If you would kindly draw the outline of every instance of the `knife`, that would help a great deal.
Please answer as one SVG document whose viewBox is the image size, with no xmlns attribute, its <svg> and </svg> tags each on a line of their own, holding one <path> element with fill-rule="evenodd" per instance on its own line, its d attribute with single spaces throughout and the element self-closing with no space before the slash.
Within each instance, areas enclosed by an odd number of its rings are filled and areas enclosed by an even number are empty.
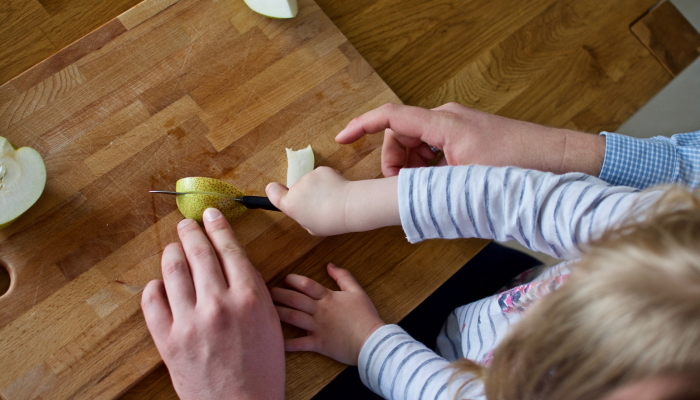
<svg viewBox="0 0 700 400">
<path fill-rule="evenodd" d="M 213 195 L 222 197 L 239 202 L 248 209 L 262 209 L 272 211 L 281 211 L 271 203 L 268 197 L 258 196 L 244 196 L 240 198 L 225 195 L 220 193 L 203 191 L 182 192 L 150 190 L 150 193 L 174 195 L 202 194 L 207 195 Z"/>
</svg>

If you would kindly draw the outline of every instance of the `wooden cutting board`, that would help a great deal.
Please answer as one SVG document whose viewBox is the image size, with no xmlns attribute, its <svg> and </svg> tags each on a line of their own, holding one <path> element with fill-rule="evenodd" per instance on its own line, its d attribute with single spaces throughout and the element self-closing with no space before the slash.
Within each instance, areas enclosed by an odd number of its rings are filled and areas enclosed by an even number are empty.
<svg viewBox="0 0 700 400">
<path fill-rule="evenodd" d="M 312 144 L 318 165 L 330 165 L 352 180 L 379 177 L 381 135 L 370 136 L 353 145 L 340 146 L 332 139 L 351 118 L 387 102 L 401 102 L 312 0 L 301 0 L 299 15 L 293 20 L 272 20 L 251 12 L 241 0 L 147 0 L 0 87 L 0 134 L 19 146 L 31 146 L 43 155 L 49 176 L 43 196 L 28 212 L 0 234 L 0 263 L 11 272 L 11 288 L 0 300 L 0 395 L 5 399 L 114 398 L 162 363 L 145 326 L 139 305 L 141 291 L 149 280 L 160 278 L 159 257 L 164 246 L 177 239 L 175 226 L 181 218 L 173 197 L 149 195 L 148 190 L 172 190 L 177 179 L 191 175 L 221 178 L 252 195 L 263 195 L 266 183 L 286 180 L 285 146 L 297 149 Z M 441 241 L 415 246 L 408 245 L 400 228 L 325 239 L 313 237 L 282 214 L 251 209 L 232 225 L 249 256 L 271 286 L 293 270 L 330 284 L 323 265 L 331 260 L 354 271 L 387 322 L 397 322 L 485 245 L 483 241 Z M 342 369 L 342 365 L 315 354 L 288 355 L 287 394 L 289 398 L 308 398 Z M 454 267 L 435 272 L 426 267 L 436 262 Z"/>
</svg>

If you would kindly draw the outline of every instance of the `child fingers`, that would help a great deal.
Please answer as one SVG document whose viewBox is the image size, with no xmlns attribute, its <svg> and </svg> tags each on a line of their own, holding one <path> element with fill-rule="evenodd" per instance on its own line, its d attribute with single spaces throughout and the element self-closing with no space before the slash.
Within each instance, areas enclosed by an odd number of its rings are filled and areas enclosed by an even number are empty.
<svg viewBox="0 0 700 400">
<path fill-rule="evenodd" d="M 310 336 L 306 336 L 302 337 L 289 339 L 285 339 L 284 342 L 285 351 L 289 352 L 308 351 L 317 351 L 316 344 L 315 340 Z"/>
<path fill-rule="evenodd" d="M 292 288 L 310 297 L 315 300 L 320 300 L 325 297 L 329 290 L 325 287 L 312 279 L 296 274 L 289 274 L 285 279 L 285 283 Z"/>
<path fill-rule="evenodd" d="M 275 306 L 278 315 L 280 320 L 281 321 L 305 330 L 308 331 L 315 331 L 317 328 L 316 322 L 312 316 L 303 312 L 289 308 L 280 306 Z"/>
<path fill-rule="evenodd" d="M 291 308 L 299 310 L 312 315 L 316 312 L 316 304 L 314 300 L 307 296 L 296 291 L 273 287 L 270 292 L 273 302 L 281 304 Z"/>
<path fill-rule="evenodd" d="M 273 204 L 278 208 L 284 212 L 285 208 L 283 204 L 283 200 L 286 196 L 289 190 L 287 187 L 279 183 L 273 182 L 267 185 L 265 190 L 268 197 Z"/>
<path fill-rule="evenodd" d="M 327 267 L 328 272 L 331 277 L 335 280 L 342 291 L 359 292 L 365 293 L 362 287 L 352 275 L 348 270 L 340 268 L 331 263 L 329 263 Z"/>
</svg>

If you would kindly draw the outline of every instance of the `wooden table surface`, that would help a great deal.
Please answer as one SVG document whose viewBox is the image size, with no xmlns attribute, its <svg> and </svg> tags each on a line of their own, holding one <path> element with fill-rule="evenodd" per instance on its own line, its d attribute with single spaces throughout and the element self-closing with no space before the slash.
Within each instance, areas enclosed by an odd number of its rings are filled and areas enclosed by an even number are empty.
<svg viewBox="0 0 700 400">
<path fill-rule="evenodd" d="M 319 0 L 318 4 L 404 103 L 426 107 L 433 107 L 451 101 L 508 117 L 592 132 L 615 129 L 672 78 L 630 33 L 628 26 L 654 4 L 656 0 L 613 0 L 603 3 L 593 0 L 472 0 L 468 1 L 448 0 L 423 1 L 411 0 Z M 0 6 L 0 79 L 4 82 L 133 5 L 135 0 L 104 0 L 89 2 L 82 0 L 13 0 Z M 442 243 L 409 250 L 396 230 L 381 230 L 352 238 L 352 245 L 382 247 L 382 257 L 398 267 L 382 278 L 396 282 L 395 288 L 434 276 L 429 289 L 409 304 L 402 303 L 400 293 L 389 293 L 369 270 L 361 278 L 369 285 L 372 296 L 383 300 L 382 315 L 389 321 L 397 321 L 474 253 L 481 244 L 472 246 Z M 160 367 L 126 394 L 124 398 L 175 398 L 165 369 Z M 326 240 L 290 267 L 321 276 L 317 267 L 348 243 L 342 236 Z M 313 395 L 327 379 L 320 379 L 316 382 L 288 382 L 288 393 L 303 398 Z M 327 366 L 330 376 L 340 371 L 340 366 L 312 354 L 307 358 L 291 359 L 289 369 L 298 368 L 301 360 Z M 361 264 L 371 258 L 361 259 L 333 260 L 341 264 L 345 261 Z M 434 255 L 442 253 L 448 255 L 437 260 Z"/>
</svg>

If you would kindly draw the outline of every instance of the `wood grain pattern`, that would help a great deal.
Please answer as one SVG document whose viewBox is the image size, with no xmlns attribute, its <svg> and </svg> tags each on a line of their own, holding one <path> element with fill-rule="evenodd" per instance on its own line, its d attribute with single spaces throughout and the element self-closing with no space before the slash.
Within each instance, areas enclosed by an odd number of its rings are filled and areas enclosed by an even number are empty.
<svg viewBox="0 0 700 400">
<path fill-rule="evenodd" d="M 626 119 L 631 114 L 629 108 L 637 109 L 671 79 L 642 45 L 631 42 L 634 38 L 629 32 L 629 25 L 656 2 L 643 0 L 618 0 L 609 2 L 558 0 L 535 0 L 520 2 L 506 0 L 484 1 L 417 1 L 373 0 L 350 6 L 337 1 L 319 1 L 321 6 L 380 75 L 405 103 L 433 107 L 452 101 L 518 119 L 528 119 L 530 115 L 539 114 L 538 120 L 558 126 L 555 122 L 561 119 L 568 127 L 587 131 L 604 124 L 613 129 L 623 121 L 607 121 L 607 114 L 598 119 L 576 118 L 578 125 L 572 121 L 573 110 L 563 117 L 549 99 L 568 95 L 571 89 L 600 88 L 594 93 L 588 93 L 575 114 L 583 116 L 599 101 L 611 102 L 614 110 L 625 109 L 619 116 Z M 568 58 L 581 51 L 591 54 L 591 66 L 606 73 L 594 75 L 578 69 L 571 71 Z M 567 72 L 566 87 L 548 86 L 548 75 L 562 71 Z M 629 105 L 630 97 L 616 100 L 608 98 L 611 93 L 629 91 L 637 94 Z M 644 68 L 648 75 L 642 80 L 630 76 L 635 68 Z M 528 112 L 516 112 L 513 105 L 507 107 L 504 102 L 525 103 L 520 108 L 528 108 Z M 563 99 L 557 101 L 566 107 L 567 102 Z M 492 95 L 501 97 L 492 103 Z"/>
<path fill-rule="evenodd" d="M 388 102 L 401 102 L 312 0 L 302 1 L 299 16 L 292 20 L 270 20 L 253 13 L 242 2 L 186 0 L 174 1 L 148 0 L 2 86 L 0 109 L 0 133 L 15 143 L 33 147 L 43 154 L 49 174 L 45 193 L 33 208 L 0 234 L 0 258 L 12 272 L 11 288 L 0 300 L 0 356 L 3 360 L 0 387 L 2 399 L 112 398 L 118 396 L 162 363 L 147 331 L 139 305 L 140 294 L 147 281 L 160 277 L 159 258 L 164 245 L 176 239 L 175 226 L 181 217 L 172 198 L 149 195 L 148 189 L 169 189 L 180 176 L 213 176 L 260 195 L 268 182 L 284 180 L 286 166 L 285 147 L 313 146 L 318 164 L 331 166 L 352 180 L 378 177 L 381 135 L 371 136 L 351 146 L 339 146 L 332 138 L 354 116 Z M 313 237 L 285 215 L 256 210 L 246 213 L 232 224 L 253 263 L 270 284 L 277 284 L 292 270 L 329 282 L 323 268 L 329 260 L 354 270 L 387 321 L 397 322 L 486 244 L 482 241 L 433 242 L 417 246 L 408 245 L 400 228 L 325 239 Z M 308 398 L 343 369 L 341 365 L 314 354 L 295 354 L 288 357 L 287 397 Z M 427 266 L 434 261 L 450 266 L 436 273 Z"/>
<path fill-rule="evenodd" d="M 106 278 L 90 296 L 80 298 L 92 313 L 106 314 L 129 294 L 112 284 L 139 270 L 158 275 L 156 258 L 158 245 L 172 239 L 171 229 L 178 215 L 163 211 L 165 200 L 154 199 L 150 209 L 144 204 L 119 217 L 89 204 L 104 193 L 103 209 L 120 199 L 112 182 L 134 166 L 160 162 L 165 167 L 128 179 L 127 186 L 156 175 L 155 184 L 188 170 L 167 157 L 177 136 L 187 131 L 183 146 L 193 146 L 195 152 L 182 162 L 197 164 L 197 151 L 212 158 L 208 165 L 195 167 L 202 174 L 226 177 L 234 182 L 248 173 L 256 186 L 283 170 L 258 168 L 258 160 L 243 167 L 247 155 L 305 134 L 306 124 L 319 145 L 325 145 L 346 175 L 359 179 L 379 160 L 372 143 L 336 148 L 327 137 L 358 111 L 357 104 L 376 105 L 391 98 L 391 91 L 357 101 L 343 94 L 351 84 L 356 95 L 381 80 L 372 70 L 371 65 L 405 103 L 432 107 L 452 101 L 506 116 L 588 131 L 613 130 L 670 80 L 669 74 L 629 32 L 629 25 L 652 6 L 656 0 L 560 0 L 515 2 L 511 0 L 401 0 L 318 0 L 318 4 L 351 42 L 334 33 L 327 41 L 310 26 L 295 29 L 298 40 L 320 40 L 313 46 L 319 58 L 338 48 L 350 61 L 343 69 L 347 80 L 328 79 L 321 90 L 292 104 L 230 145 L 221 155 L 198 141 L 187 139 L 192 131 L 205 138 L 215 126 L 236 124 L 234 116 L 264 96 L 270 88 L 261 86 L 229 104 L 221 101 L 222 92 L 231 91 L 260 73 L 248 60 L 270 65 L 290 53 L 290 41 L 274 23 L 256 15 L 234 14 L 229 21 L 197 18 L 196 13 L 185 11 L 188 22 L 177 28 L 163 26 L 167 19 L 159 13 L 149 20 L 156 32 L 149 32 L 137 25 L 129 31 L 133 39 L 111 47 L 108 43 L 126 32 L 126 27 L 108 7 L 127 9 L 137 0 L 113 0 L 110 7 L 73 0 L 12 0 L 17 6 L 5 14 L 21 23 L 1 27 L 0 82 L 6 81 L 58 49 L 38 27 L 53 14 L 53 23 L 65 25 L 58 30 L 76 38 L 91 30 L 60 17 L 78 13 L 70 8 L 94 8 L 92 26 L 109 23 L 90 34 L 91 40 L 81 40 L 0 88 L 0 106 L 83 58 L 78 69 L 86 81 L 69 92 L 79 91 L 85 102 L 70 100 L 62 111 L 48 104 L 21 120 L 28 130 L 13 133 L 20 136 L 42 128 L 42 121 L 63 121 L 67 112 L 71 122 L 58 122 L 35 139 L 45 149 L 55 149 L 45 156 L 54 167 L 57 181 L 28 215 L 0 234 L 0 240 L 23 238 L 25 246 L 33 242 L 21 233 L 39 219 L 42 232 L 49 232 L 85 212 L 95 212 L 98 220 L 84 218 L 71 227 L 110 224 L 110 230 L 87 233 L 60 258 L 43 269 L 28 271 L 29 279 L 41 278 L 35 292 L 53 291 L 84 275 L 85 269 L 94 264 Z M 84 163 L 78 163 L 134 129 L 185 96 L 189 96 L 203 109 L 210 107 L 219 115 L 194 116 L 140 152 L 153 157 L 134 157 L 107 178 L 96 179 Z M 417 282 L 399 273 L 415 274 L 414 266 L 440 274 L 458 267 L 461 260 L 443 259 L 428 249 L 407 254 L 392 248 L 406 245 L 398 232 L 386 230 L 376 240 L 386 246 L 399 289 L 384 287 L 391 302 L 380 310 L 389 321 L 412 308 L 405 300 L 405 288 Z M 165 368 L 159 367 L 123 397 L 131 399 L 176 399 Z M 249 250 L 260 263 L 276 254 L 263 251 L 265 239 L 249 220 L 240 223 Z M 250 52 L 244 63 L 217 50 L 198 49 L 196 38 L 219 41 L 230 35 L 245 35 L 245 40 L 226 40 L 232 52 Z M 287 358 L 290 370 L 309 365 L 332 375 L 340 368 L 322 357 Z M 319 389 L 319 382 L 289 377 L 287 386 L 290 397 L 307 398 Z M 357 274 L 367 262 L 361 252 L 346 260 L 316 258 L 316 262 L 345 262 Z M 136 55 L 138 62 L 128 65 L 123 60 L 132 54 L 147 33 L 150 43 L 141 43 L 154 58 Z M 38 366 L 23 379 L 36 385 L 46 367 Z M 465 260 L 479 247 L 468 242 L 465 247 L 455 244 Z M 212 23 L 224 30 L 214 38 L 199 27 Z M 378 270 L 375 276 L 362 278 L 363 285 L 378 285 L 384 270 Z M 318 254 L 331 251 L 336 242 L 318 242 Z M 278 140 L 281 122 L 291 129 L 286 139 Z M 227 80 L 221 73 L 235 67 L 239 75 Z M 68 361 L 77 347 L 67 347 L 68 352 L 55 358 Z M 347 244 L 364 243 L 363 235 L 349 236 Z M 61 330 L 37 325 L 38 329 L 50 336 Z M 300 266 L 311 255 L 293 254 Z M 105 87 L 88 84 L 96 78 L 106 79 Z M 321 264 L 309 275 L 324 278 Z M 274 282 L 285 272 L 267 273 Z M 199 51 L 196 57 L 181 57 L 192 49 Z M 147 229 L 149 217 L 160 222 Z M 118 391 L 105 391 L 102 397 L 111 397 Z M 292 228 L 282 223 L 276 233 Z M 126 186 L 129 197 L 139 193 Z M 253 51 L 263 44 L 269 51 Z M 274 158 L 267 165 L 284 162 Z M 95 51 L 105 45 L 109 50 Z M 73 297 L 69 292 L 61 300 Z"/>
<path fill-rule="evenodd" d="M 674 76 L 678 75 L 700 55 L 700 35 L 670 1 L 664 1 L 633 24 L 631 30 L 669 72 Z"/>
<path fill-rule="evenodd" d="M 140 2 L 140 0 L 94 0 L 90 1 L 76 0 L 3 0 L 0 5 L 0 84 L 4 83 L 94 30 Z"/>
<path fill-rule="evenodd" d="M 467 9 L 464 1 L 364 0 L 349 2 L 334 0 L 318 0 L 319 5 L 404 102 L 425 107 L 435 107 L 451 101 L 505 116 L 592 132 L 613 131 L 668 82 L 670 77 L 647 50 L 630 33 L 629 26 L 656 1 L 621 0 L 602 2 L 591 0 L 535 2 L 472 1 Z M 124 399 L 177 399 L 164 368 L 160 368 L 126 394 Z M 426 268 L 438 271 L 448 266 L 437 262 Z M 307 398 L 317 391 L 309 390 Z M 534 6 L 534 10 L 519 11 Z"/>
</svg>

